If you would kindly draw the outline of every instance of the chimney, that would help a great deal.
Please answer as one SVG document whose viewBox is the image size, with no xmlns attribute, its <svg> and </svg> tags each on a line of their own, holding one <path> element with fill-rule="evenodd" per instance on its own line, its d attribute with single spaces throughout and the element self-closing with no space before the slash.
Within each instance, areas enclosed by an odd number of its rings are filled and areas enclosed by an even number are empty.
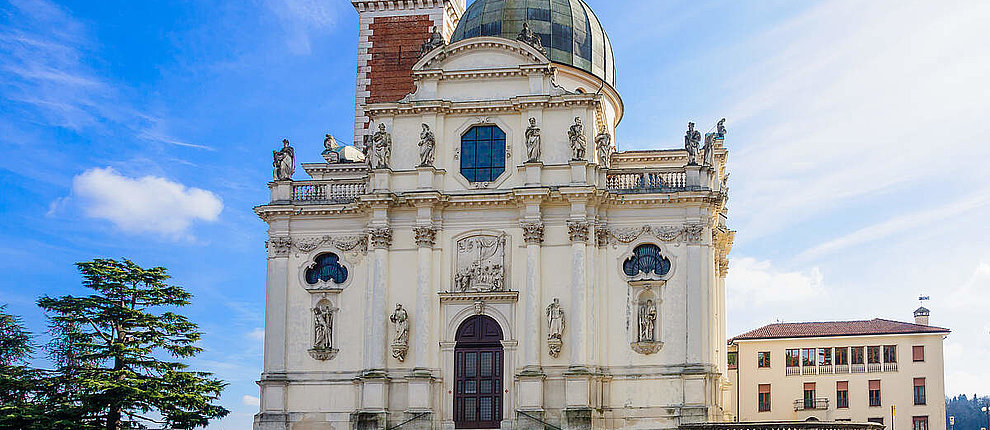
<svg viewBox="0 0 990 430">
<path fill-rule="evenodd" d="M 915 324 L 919 325 L 923 325 L 925 326 L 929 325 L 929 317 L 930 311 L 924 307 L 920 307 L 914 311 Z"/>
</svg>

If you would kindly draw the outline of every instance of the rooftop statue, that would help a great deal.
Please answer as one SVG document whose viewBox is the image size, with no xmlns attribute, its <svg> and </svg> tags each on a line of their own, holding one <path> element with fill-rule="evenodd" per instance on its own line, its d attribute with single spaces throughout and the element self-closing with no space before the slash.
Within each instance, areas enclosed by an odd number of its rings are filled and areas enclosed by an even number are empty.
<svg viewBox="0 0 990 430">
<path fill-rule="evenodd" d="M 697 165 L 697 159 L 701 138 L 701 133 L 694 129 L 695 125 L 693 122 L 689 122 L 688 127 L 684 139 L 685 145 L 685 149 L 688 153 L 688 165 Z"/>
<path fill-rule="evenodd" d="M 294 151 L 287 139 L 283 139 L 283 148 L 278 151 L 273 151 L 273 155 L 274 177 L 276 181 L 290 180 L 294 172 Z"/>
<path fill-rule="evenodd" d="M 421 58 L 435 49 L 447 45 L 443 37 L 438 28 L 435 25 L 432 29 L 432 33 L 430 38 L 421 45 L 420 59 Z"/>
<path fill-rule="evenodd" d="M 536 122 L 536 118 L 529 118 L 529 126 L 525 132 L 526 145 L 527 149 L 527 162 L 538 162 L 541 154 L 541 131 Z"/>
<path fill-rule="evenodd" d="M 427 124 L 422 124 L 421 140 L 419 143 L 419 153 L 421 162 L 419 167 L 432 167 L 434 163 L 436 141 L 434 133 L 432 132 Z"/>
<path fill-rule="evenodd" d="M 702 164 L 706 166 L 712 166 L 714 163 L 714 145 L 716 137 L 716 133 L 705 133 L 705 144 L 702 150 L 703 158 Z"/>
<path fill-rule="evenodd" d="M 340 163 L 340 156 L 339 152 L 340 148 L 335 139 L 331 134 L 326 134 L 324 142 L 325 149 L 321 154 L 327 162 L 327 163 L 331 164 Z"/>
<path fill-rule="evenodd" d="M 724 138 L 724 137 L 726 133 L 726 129 L 724 125 L 726 118 L 723 118 L 718 121 L 716 126 L 717 130 L 717 136 L 720 138 Z"/>
<path fill-rule="evenodd" d="M 530 28 L 528 22 L 524 22 L 523 27 L 517 38 L 517 40 L 524 42 L 530 45 L 546 56 L 546 50 L 542 44 L 540 37 L 535 34 Z"/>
<path fill-rule="evenodd" d="M 572 161 L 585 160 L 586 144 L 586 138 L 584 134 L 583 126 L 580 117 L 575 117 L 574 124 L 569 128 L 568 133 L 572 155 Z"/>
</svg>

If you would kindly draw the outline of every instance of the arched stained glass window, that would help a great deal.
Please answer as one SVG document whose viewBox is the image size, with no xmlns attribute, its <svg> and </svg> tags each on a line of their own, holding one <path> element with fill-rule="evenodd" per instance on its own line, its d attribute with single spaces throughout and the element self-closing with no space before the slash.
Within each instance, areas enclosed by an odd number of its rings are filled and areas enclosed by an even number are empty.
<svg viewBox="0 0 990 430">
<path fill-rule="evenodd" d="M 471 182 L 488 182 L 493 181 L 505 171 L 506 134 L 499 128 L 490 124 L 485 126 L 475 126 L 468 130 L 461 138 L 461 174 Z"/>
<path fill-rule="evenodd" d="M 636 246 L 633 251 L 633 256 L 623 262 L 623 271 L 627 276 L 634 277 L 643 274 L 649 276 L 651 275 L 659 277 L 668 273 L 670 269 L 671 264 L 669 260 L 661 254 L 661 250 L 657 245 L 649 244 Z"/>
<path fill-rule="evenodd" d="M 346 281 L 348 274 L 347 269 L 341 264 L 337 255 L 332 253 L 324 253 L 316 256 L 314 265 L 306 270 L 305 275 L 306 282 L 312 285 L 322 282 L 333 282 L 340 285 Z"/>
</svg>

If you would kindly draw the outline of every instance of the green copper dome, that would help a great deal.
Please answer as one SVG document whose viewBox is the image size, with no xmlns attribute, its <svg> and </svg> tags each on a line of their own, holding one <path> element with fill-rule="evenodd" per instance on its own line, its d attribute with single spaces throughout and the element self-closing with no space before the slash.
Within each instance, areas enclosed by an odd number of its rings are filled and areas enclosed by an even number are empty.
<svg viewBox="0 0 990 430">
<path fill-rule="evenodd" d="M 451 42 L 482 36 L 493 36 L 516 40 L 523 28 L 524 23 L 528 23 L 530 30 L 538 36 L 549 57 L 553 62 L 568 65 L 588 72 L 615 86 L 615 71 L 612 50 L 609 40 L 598 19 L 588 5 L 581 0 L 475 0 L 466 10 L 454 31 Z"/>
</svg>

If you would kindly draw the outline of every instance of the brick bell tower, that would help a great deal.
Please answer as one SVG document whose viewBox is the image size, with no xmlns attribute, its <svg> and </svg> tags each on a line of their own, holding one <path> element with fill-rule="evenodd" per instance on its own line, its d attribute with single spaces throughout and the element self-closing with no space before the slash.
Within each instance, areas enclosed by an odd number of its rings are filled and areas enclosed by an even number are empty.
<svg viewBox="0 0 990 430">
<path fill-rule="evenodd" d="M 442 34 L 445 40 L 449 40 L 466 6 L 466 0 L 351 0 L 352 4 L 359 14 L 359 25 L 354 145 L 363 145 L 364 136 L 369 135 L 371 125 L 364 109 L 365 104 L 370 103 L 397 101 L 415 90 L 411 73 L 412 66 L 418 61 L 422 44 L 430 38 L 434 27 Z"/>
</svg>

